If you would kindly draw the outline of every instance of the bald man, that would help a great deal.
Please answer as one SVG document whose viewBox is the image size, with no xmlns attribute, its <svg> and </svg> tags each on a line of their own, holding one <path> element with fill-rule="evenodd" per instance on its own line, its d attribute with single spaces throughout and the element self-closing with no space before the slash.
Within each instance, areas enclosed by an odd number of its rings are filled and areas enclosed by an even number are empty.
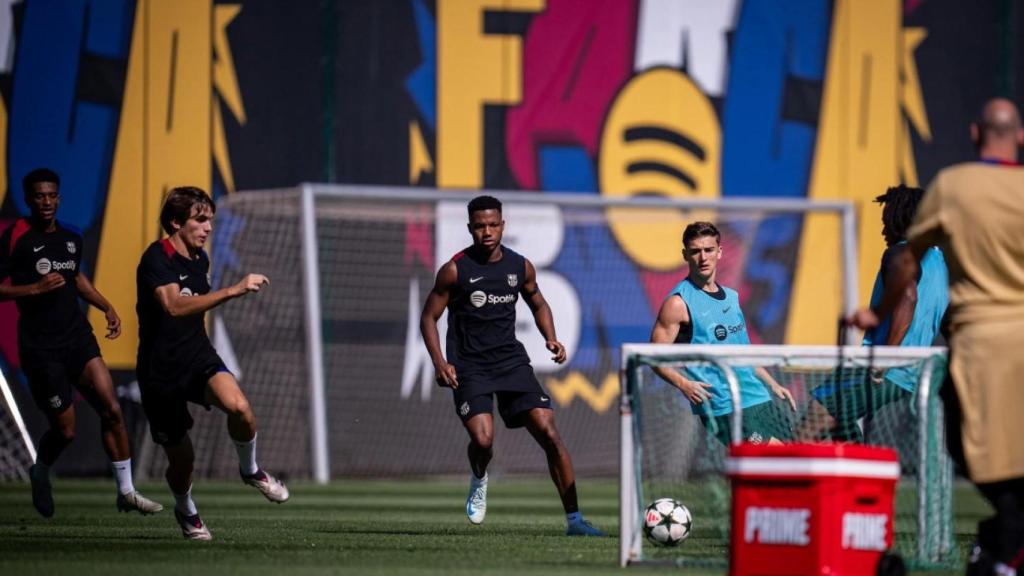
<svg viewBox="0 0 1024 576">
<path fill-rule="evenodd" d="M 919 272 L 919 264 L 929 245 L 938 245 L 946 256 L 949 272 L 950 372 L 942 391 L 947 413 L 947 436 L 950 452 L 994 509 L 996 514 L 978 524 L 978 540 L 968 561 L 967 575 L 1015 575 L 1024 565 L 1024 449 L 1019 442 L 1024 406 L 1024 190 L 1024 169 L 1017 162 L 1019 148 L 1024 142 L 1024 132 L 1016 105 L 1005 99 L 993 99 L 985 105 L 978 121 L 971 126 L 971 136 L 978 150 L 979 160 L 948 167 L 937 174 L 923 199 L 907 236 L 910 249 L 901 255 L 895 281 L 887 285 L 886 295 L 876 308 L 857 311 L 848 321 L 861 328 L 872 328 L 892 310 L 900 294 Z"/>
</svg>

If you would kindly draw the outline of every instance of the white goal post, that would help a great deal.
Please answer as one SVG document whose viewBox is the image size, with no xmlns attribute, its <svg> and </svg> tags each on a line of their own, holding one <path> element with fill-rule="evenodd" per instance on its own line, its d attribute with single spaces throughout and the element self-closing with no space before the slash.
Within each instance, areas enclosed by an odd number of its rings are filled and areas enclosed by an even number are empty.
<svg viewBox="0 0 1024 576">
<path fill-rule="evenodd" d="M 448 396 L 435 389 L 432 370 L 419 335 L 419 311 L 439 265 L 471 241 L 465 227 L 467 201 L 479 194 L 493 195 L 504 203 L 507 225 L 504 243 L 533 261 L 570 357 L 564 366 L 552 364 L 524 309 L 518 331 L 543 385 L 554 390 L 566 434 L 586 439 L 573 449 L 578 473 L 613 477 L 619 441 L 614 427 L 618 346 L 650 330 L 652 304 L 684 265 L 678 248 L 683 227 L 693 220 L 714 220 L 730 253 L 730 286 L 748 285 L 754 302 L 771 302 L 771 319 L 753 321 L 774 342 L 784 337 L 793 290 L 751 271 L 767 265 L 795 275 L 801 231 L 810 218 L 827 224 L 827 234 L 814 249 L 828 253 L 824 299 L 834 314 L 851 311 L 858 288 L 855 213 L 851 203 L 790 198 L 668 198 L 652 196 L 625 198 L 593 193 L 456 190 L 307 183 L 293 188 L 241 192 L 220 199 L 211 255 L 213 281 L 223 286 L 251 270 L 268 274 L 275 286 L 258 297 L 240 300 L 215 311 L 224 341 L 230 343 L 246 390 L 260 419 L 262 453 L 268 465 L 289 475 L 327 482 L 331 477 L 450 474 L 464 468 L 464 455 L 451 444 L 453 421 Z M 210 444 L 211 460 L 196 471 L 200 477 L 229 477 L 233 472 L 220 456 L 231 453 L 215 415 L 196 414 L 195 438 Z M 541 473 L 543 468 L 525 438 L 511 437 L 501 465 L 520 473 Z M 365 415 L 392 413 L 394 426 Z M 154 477 L 161 472 L 155 459 L 144 469 Z"/>
<path fill-rule="evenodd" d="M 742 406 L 735 368 L 762 367 L 773 371 L 773 377 L 797 398 L 797 414 L 808 414 L 815 387 L 831 383 L 860 382 L 887 369 L 916 370 L 917 386 L 901 402 L 890 408 L 897 419 L 912 420 L 912 428 L 895 426 L 871 436 L 869 443 L 894 448 L 910 470 L 904 473 L 897 495 L 896 547 L 915 568 L 947 567 L 955 563 L 956 553 L 952 530 L 952 465 L 944 447 L 944 423 L 937 391 L 943 380 L 946 349 L 931 347 L 895 347 L 732 345 L 629 344 L 622 346 L 620 414 L 620 562 L 622 566 L 654 560 L 701 565 L 722 565 L 728 557 L 693 557 L 681 546 L 677 554 L 647 554 L 643 545 L 642 521 L 644 505 L 653 498 L 672 497 L 671 489 L 700 494 L 699 484 L 719 483 L 718 490 L 728 486 L 724 461 L 725 448 L 697 433 L 698 423 L 684 427 L 668 420 L 694 420 L 684 399 L 671 407 L 675 414 L 641 414 L 683 394 L 657 380 L 650 367 L 661 366 L 682 369 L 691 364 L 715 366 L 728 382 L 734 406 Z M 687 454 L 690 459 L 705 458 L 701 476 L 691 474 L 701 463 L 679 464 L 692 467 L 684 473 L 649 470 L 674 465 L 650 461 L 666 454 Z M 694 517 L 694 523 L 725 522 L 717 543 L 728 549 L 728 501 L 714 509 L 725 518 Z M 742 441 L 742 407 L 730 417 L 733 443 Z M 650 428 L 672 427 L 671 438 L 650 433 Z M 649 445 L 650 443 L 689 443 L 685 449 Z M 645 485 L 663 492 L 644 495 Z M 799 415 L 792 422 L 801 422 Z"/>
</svg>

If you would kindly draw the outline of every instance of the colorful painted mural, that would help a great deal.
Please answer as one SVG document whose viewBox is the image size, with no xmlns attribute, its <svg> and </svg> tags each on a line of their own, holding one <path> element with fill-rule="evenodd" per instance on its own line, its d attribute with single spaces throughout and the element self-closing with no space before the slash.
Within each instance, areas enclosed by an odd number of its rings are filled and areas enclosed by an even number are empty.
<svg viewBox="0 0 1024 576">
<path fill-rule="evenodd" d="M 178 0 L 1 0 L 0 10 L 0 182 L 0 227 L 26 212 L 19 179 L 37 165 L 53 167 L 64 179 L 60 217 L 86 232 L 85 272 L 120 311 L 126 337 L 101 343 L 110 366 L 130 372 L 135 360 L 134 271 L 139 254 L 159 233 L 157 213 L 165 191 L 178 184 L 200 185 L 218 196 L 313 181 L 467 189 L 538 190 L 609 196 L 725 197 L 742 196 L 850 199 L 859 207 L 861 298 L 866 300 L 883 245 L 875 196 L 894 183 L 924 184 L 942 165 L 971 158 L 966 125 L 982 100 L 997 94 L 1016 97 L 1017 39 L 1006 35 L 1008 16 L 1017 27 L 1022 17 L 1000 0 L 967 3 L 950 0 L 335 0 L 320 2 Z M 786 217 L 762 223 L 743 261 L 744 301 L 752 331 L 764 343 L 830 343 L 835 326 L 820 320 L 820 311 L 838 309 L 838 288 L 816 274 L 834 257 L 833 222 Z M 609 226 L 587 245 L 622 257 L 601 267 L 619 275 L 629 296 L 588 293 L 584 266 L 569 281 L 580 294 L 579 339 L 608 346 L 647 337 L 644 332 L 616 330 L 616 317 L 652 308 L 669 278 L 685 274 L 679 253 L 656 248 L 677 244 L 682 221 L 640 230 L 609 217 Z M 609 408 L 614 372 L 591 383 L 578 371 L 591 368 L 583 355 L 551 388 L 557 400 L 563 380 L 581 397 L 596 411 Z M 436 230 L 412 222 L 407 228 L 411 259 L 432 274 Z M 0 353 L 6 366 L 17 370 L 14 305 L 0 303 Z M 569 240 L 551 267 L 573 255 Z"/>
</svg>

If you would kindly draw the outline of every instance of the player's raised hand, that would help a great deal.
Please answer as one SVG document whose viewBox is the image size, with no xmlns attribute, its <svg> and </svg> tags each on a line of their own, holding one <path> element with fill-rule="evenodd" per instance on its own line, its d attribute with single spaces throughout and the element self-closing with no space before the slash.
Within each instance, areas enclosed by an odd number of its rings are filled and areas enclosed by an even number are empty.
<svg viewBox="0 0 1024 576">
<path fill-rule="evenodd" d="M 566 360 L 566 351 L 564 345 L 558 341 L 546 341 L 546 348 L 553 354 L 552 360 L 558 364 L 563 364 Z"/>
<path fill-rule="evenodd" d="M 711 384 L 692 380 L 686 380 L 679 387 L 692 404 L 697 405 L 701 404 L 706 400 L 710 399 L 711 395 L 709 390 L 713 387 Z"/>
<path fill-rule="evenodd" d="M 846 324 L 864 330 L 877 327 L 880 322 L 878 317 L 873 310 L 866 308 L 858 310 L 844 319 Z"/>
<path fill-rule="evenodd" d="M 105 314 L 105 316 L 107 323 L 107 328 L 108 332 L 105 337 L 108 339 L 116 339 L 121 334 L 121 322 L 119 317 L 113 307 L 110 307 Z"/>
<path fill-rule="evenodd" d="M 442 366 L 435 368 L 435 380 L 438 386 L 452 388 L 453 390 L 458 388 L 458 382 L 455 367 L 447 362 Z"/>
<path fill-rule="evenodd" d="M 50 272 L 42 277 L 40 280 L 35 283 L 35 294 L 43 294 L 52 291 L 65 285 L 65 280 L 63 276 L 56 272 Z"/>
<path fill-rule="evenodd" d="M 240 295 L 243 295 L 250 292 L 258 292 L 264 286 L 269 286 L 269 279 L 265 276 L 261 274 L 254 274 L 247 274 L 240 282 L 235 285 L 236 292 Z"/>
</svg>

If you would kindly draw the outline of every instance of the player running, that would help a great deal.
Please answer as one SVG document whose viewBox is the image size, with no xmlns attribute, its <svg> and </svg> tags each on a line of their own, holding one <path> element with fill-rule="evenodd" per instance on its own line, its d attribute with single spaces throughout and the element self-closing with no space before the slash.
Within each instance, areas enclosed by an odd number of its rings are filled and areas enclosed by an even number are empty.
<svg viewBox="0 0 1024 576">
<path fill-rule="evenodd" d="M 725 344 L 750 344 L 737 292 L 719 284 L 716 279 L 718 264 L 722 256 L 720 231 L 711 222 L 694 222 L 686 227 L 683 233 L 683 254 L 689 268 L 688 276 L 672 289 L 660 309 L 649 340 L 654 343 Z M 743 414 L 743 439 L 755 443 L 779 443 L 792 438 L 788 417 L 772 403 L 771 394 L 787 401 L 795 411 L 795 402 L 790 392 L 776 382 L 765 368 L 736 367 L 734 372 L 739 382 Z M 734 410 L 728 385 L 720 369 L 708 366 L 690 366 L 681 371 L 665 367 L 655 367 L 654 371 L 663 379 L 680 390 L 691 403 L 693 413 L 698 415 L 705 427 L 723 444 L 730 444 L 732 432 L 728 417 Z"/>
<path fill-rule="evenodd" d="M 211 291 L 208 278 L 209 260 L 203 247 L 211 234 L 216 205 L 203 190 L 193 187 L 180 187 L 171 190 L 160 214 L 161 225 L 169 237 L 151 244 L 144 253 L 137 269 L 137 309 L 140 331 L 137 370 L 143 404 L 154 442 L 163 447 L 169 463 L 165 476 L 175 498 L 175 516 L 186 539 L 211 540 L 211 533 L 201 519 L 191 495 L 194 454 L 189 432 L 193 424 L 187 405 L 191 402 L 208 408 L 215 406 L 227 415 L 227 428 L 237 450 L 241 477 L 245 483 L 255 487 L 270 501 L 280 503 L 287 501 L 290 493 L 285 485 L 256 464 L 256 421 L 252 410 L 236 379 L 227 369 L 208 338 L 204 322 L 205 312 L 231 299 L 258 291 L 270 283 L 264 275 L 250 273 L 234 286 Z"/>
<path fill-rule="evenodd" d="M 468 455 L 471 467 L 470 488 L 466 510 L 470 523 L 481 524 L 485 519 L 488 481 L 487 467 L 493 455 L 494 428 L 492 410 L 497 396 L 498 410 L 507 428 L 525 427 L 545 452 L 551 476 L 559 493 L 567 519 L 567 536 L 604 536 L 602 532 L 585 520 L 579 511 L 574 474 L 570 456 L 559 435 L 549 397 L 537 381 L 525 349 L 515 336 L 516 304 L 520 296 L 524 298 L 555 362 L 561 365 L 566 359 L 565 347 L 557 340 L 551 311 L 537 284 L 535 269 L 529 260 L 501 244 L 504 227 L 501 202 L 490 196 L 479 196 L 468 203 L 469 225 L 474 244 L 452 257 L 437 273 L 435 285 L 427 297 L 421 317 L 421 333 L 435 368 L 438 385 L 452 388 L 455 409 L 470 437 Z M 436 323 L 447 307 L 448 311 L 447 358 L 442 352 Z"/>
<path fill-rule="evenodd" d="M 116 505 L 119 510 L 149 514 L 161 511 L 163 506 L 144 497 L 134 488 L 128 436 L 109 370 L 103 360 L 91 326 L 79 305 L 79 297 L 104 312 L 107 323 L 107 339 L 116 339 L 121 333 L 120 319 L 113 307 L 80 272 L 83 242 L 81 234 L 55 219 L 61 199 L 59 175 L 48 169 L 40 168 L 28 173 L 23 180 L 24 197 L 31 216 L 18 220 L 0 236 L 0 282 L 10 276 L 10 285 L 0 285 L 0 300 L 15 299 L 19 314 L 17 331 L 20 363 L 28 381 L 35 403 L 46 415 L 49 427 L 40 440 L 37 460 L 30 468 L 33 505 L 43 517 L 53 517 L 55 510 L 49 470 L 61 453 L 74 439 L 76 424 L 73 390 L 77 390 L 99 415 L 103 448 L 110 459 L 118 490 Z"/>
</svg>

